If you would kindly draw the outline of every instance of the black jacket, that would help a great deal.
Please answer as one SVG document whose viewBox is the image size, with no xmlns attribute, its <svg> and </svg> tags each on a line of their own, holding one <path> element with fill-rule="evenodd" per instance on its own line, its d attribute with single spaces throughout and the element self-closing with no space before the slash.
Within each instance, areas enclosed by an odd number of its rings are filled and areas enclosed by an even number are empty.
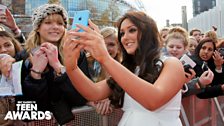
<svg viewBox="0 0 224 126">
<path fill-rule="evenodd" d="M 221 83 L 222 85 L 224 82 L 223 75 L 224 75 L 223 71 L 222 73 L 217 73 L 215 70 L 215 65 L 213 60 L 209 60 L 207 63 L 208 67 L 211 69 L 214 74 L 214 78 L 211 84 L 205 87 L 202 92 L 197 94 L 197 97 L 203 99 L 216 97 L 222 95 L 223 95 L 223 91 L 221 87 Z M 204 71 L 202 67 L 203 63 L 203 61 L 197 57 L 195 56 L 190 57 L 192 58 L 197 65 L 194 68 L 195 73 L 196 71 L 196 77 L 200 77 L 201 75 Z"/>
<path fill-rule="evenodd" d="M 36 102 L 38 107 L 38 111 L 51 111 L 58 122 L 59 124 L 63 124 L 68 122 L 74 119 L 71 109 L 74 107 L 82 106 L 86 104 L 87 100 L 79 94 L 77 90 L 73 87 L 71 82 L 66 73 L 61 76 L 55 76 L 54 69 L 49 66 L 48 65 L 49 70 L 46 73 L 42 74 L 42 79 L 37 80 L 32 78 L 30 74 L 30 69 L 32 66 L 28 59 L 27 60 L 28 55 L 25 50 L 16 55 L 16 60 L 20 60 L 22 59 L 24 60 L 22 70 L 22 86 L 23 96 L 19 97 L 17 97 L 17 100 L 24 101 L 34 101 Z M 78 65 L 83 72 L 89 77 L 88 69 L 87 60 L 84 53 L 81 53 L 79 58 Z"/>
</svg>

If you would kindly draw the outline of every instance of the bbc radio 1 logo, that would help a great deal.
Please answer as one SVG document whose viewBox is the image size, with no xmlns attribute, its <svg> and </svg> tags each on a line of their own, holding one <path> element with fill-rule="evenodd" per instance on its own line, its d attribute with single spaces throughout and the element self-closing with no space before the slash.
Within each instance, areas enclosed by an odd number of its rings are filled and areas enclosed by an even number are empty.
<svg viewBox="0 0 224 126">
<path fill-rule="evenodd" d="M 5 120 L 42 120 L 44 119 L 49 120 L 51 119 L 51 115 L 50 111 L 44 111 L 46 112 L 41 111 L 37 111 L 37 105 L 35 101 L 18 101 L 16 105 L 16 110 L 14 111 L 8 111 L 4 119 Z"/>
</svg>

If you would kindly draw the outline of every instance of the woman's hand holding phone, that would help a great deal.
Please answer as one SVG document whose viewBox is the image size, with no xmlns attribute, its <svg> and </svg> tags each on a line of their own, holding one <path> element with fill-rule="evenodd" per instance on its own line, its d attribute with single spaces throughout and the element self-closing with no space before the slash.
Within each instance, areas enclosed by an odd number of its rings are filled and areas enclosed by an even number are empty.
<svg viewBox="0 0 224 126">
<path fill-rule="evenodd" d="M 187 83 L 194 78 L 196 74 L 194 70 L 191 68 L 189 68 L 187 73 L 185 70 L 185 74 L 186 78 L 185 83 Z"/>
<path fill-rule="evenodd" d="M 91 54 L 94 58 L 95 59 L 99 61 L 100 63 L 104 63 L 108 58 L 111 58 L 107 50 L 104 40 L 103 36 L 98 32 L 100 31 L 98 27 L 98 26 L 93 23 L 89 20 L 89 27 L 81 26 L 83 25 L 78 25 L 76 26 L 84 30 L 84 32 L 74 32 L 74 36 L 78 36 L 79 38 L 78 40 L 74 40 L 74 42 L 79 44 L 83 45 L 84 50 L 85 50 Z"/>
<path fill-rule="evenodd" d="M 79 24 L 84 26 L 88 26 L 88 23 L 90 12 L 89 10 L 84 10 L 80 11 L 75 11 L 74 17 L 73 18 L 72 29 L 76 29 L 78 27 L 75 25 Z M 83 29 L 80 29 L 77 31 L 82 32 L 83 32 Z"/>
<path fill-rule="evenodd" d="M 66 37 L 64 39 L 63 49 L 64 63 L 66 67 L 66 71 L 68 72 L 72 71 L 77 68 L 77 65 L 80 54 L 80 52 L 83 47 L 82 45 L 75 42 L 75 40 L 79 40 L 76 38 L 79 36 L 74 35 L 77 31 L 78 33 L 79 28 L 76 28 L 78 29 L 68 31 L 66 34 Z"/>
</svg>

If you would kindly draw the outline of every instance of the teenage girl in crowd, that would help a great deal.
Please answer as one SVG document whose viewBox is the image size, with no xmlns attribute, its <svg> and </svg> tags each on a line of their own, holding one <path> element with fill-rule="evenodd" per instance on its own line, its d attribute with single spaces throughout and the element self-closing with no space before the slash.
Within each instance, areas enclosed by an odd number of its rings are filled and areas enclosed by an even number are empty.
<svg viewBox="0 0 224 126">
<path fill-rule="evenodd" d="M 203 72 L 209 68 L 214 74 L 214 78 L 210 86 L 207 86 L 203 88 L 203 92 L 202 93 L 196 95 L 200 98 L 209 98 L 216 97 L 222 95 L 223 95 L 224 87 L 224 82 L 223 75 L 224 77 L 223 70 L 223 56 L 221 56 L 219 52 L 216 49 L 215 41 L 212 40 L 212 39 L 206 38 L 208 39 L 202 39 L 195 50 L 195 55 L 194 55 L 191 57 L 197 65 L 194 67 L 194 71 L 196 72 L 196 77 L 200 76 Z"/>
<path fill-rule="evenodd" d="M 118 21 L 118 39 L 121 45 L 123 55 L 124 55 L 122 65 L 110 56 L 106 48 L 104 40 L 100 34 L 97 26 L 90 21 L 89 22 L 90 27 L 78 25 L 79 28 L 84 29 L 85 32 L 76 32 L 77 30 L 68 32 L 68 35 L 65 41 L 64 50 L 66 70 L 73 84 L 86 99 L 93 101 L 95 101 L 111 97 L 112 103 L 118 106 L 123 107 L 124 113 L 119 125 L 120 126 L 135 126 L 137 125 L 146 126 L 150 125 L 155 126 L 182 126 L 179 116 L 181 101 L 181 89 L 185 81 L 185 77 L 183 67 L 179 60 L 175 58 L 160 58 L 159 33 L 156 24 L 153 19 L 142 12 L 128 12 Z M 81 48 L 87 50 L 101 64 L 111 77 L 110 79 L 103 80 L 95 84 L 83 74 L 77 65 L 77 62 Z M 74 39 L 74 37 L 79 37 L 79 39 Z"/>
<path fill-rule="evenodd" d="M 189 41 L 187 32 L 184 28 L 180 27 L 174 27 L 169 30 L 166 40 L 166 45 L 167 51 L 169 56 L 171 56 L 175 57 L 179 59 L 187 52 L 188 41 Z M 211 83 L 214 76 L 213 72 L 210 70 L 205 71 L 200 77 L 194 78 L 196 73 L 195 72 L 192 67 L 188 72 L 185 73 L 187 79 L 186 80 L 186 84 L 183 90 L 183 96 L 188 96 L 194 94 L 196 94 L 202 92 L 202 91 L 199 84 L 200 82 L 201 86 L 205 86 Z"/>
<path fill-rule="evenodd" d="M 7 55 L 0 58 L 0 80 L 3 72 L 6 73 L 6 72 L 4 72 L 9 70 L 6 69 L 10 67 L 7 67 L 7 63 L 11 62 L 11 63 L 15 61 L 16 60 L 12 57 L 15 57 L 18 52 L 22 50 L 22 48 L 19 42 L 9 33 L 5 31 L 0 31 L 0 55 L 3 54 L 7 54 Z M 4 120 L 5 117 L 8 111 L 14 111 L 15 109 L 15 98 L 12 96 L 1 96 L 0 99 L 0 125 L 13 125 L 13 121 L 9 120 Z M 9 74 L 7 71 L 6 77 L 7 76 L 8 78 Z M 3 30 L 5 29 L 3 28 L 2 28 Z"/>
<path fill-rule="evenodd" d="M 18 59 L 24 59 L 24 65 L 22 71 L 22 86 L 23 96 L 18 98 L 18 100 L 30 101 L 34 101 L 37 103 L 38 111 L 51 111 L 59 124 L 64 124 L 74 119 L 72 111 L 71 111 L 73 107 L 82 106 L 86 104 L 86 99 L 81 96 L 72 85 L 66 73 L 65 69 L 63 65 L 62 44 L 63 37 L 65 36 L 67 23 L 67 12 L 62 6 L 54 4 L 46 4 L 37 8 L 33 13 L 32 19 L 33 23 L 33 29 L 30 33 L 25 44 L 25 50 L 20 53 Z M 80 51 L 80 57 L 78 61 L 78 66 L 82 69 L 84 73 L 88 76 L 88 67 L 86 58 L 84 53 Z"/>
</svg>

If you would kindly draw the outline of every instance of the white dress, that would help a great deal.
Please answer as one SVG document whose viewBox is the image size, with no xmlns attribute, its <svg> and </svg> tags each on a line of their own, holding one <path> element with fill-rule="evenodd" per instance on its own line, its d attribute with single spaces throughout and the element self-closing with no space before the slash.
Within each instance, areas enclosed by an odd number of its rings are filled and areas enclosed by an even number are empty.
<svg viewBox="0 0 224 126">
<path fill-rule="evenodd" d="M 180 113 L 181 99 L 181 91 L 179 91 L 170 101 L 161 107 L 154 111 L 150 111 L 146 109 L 136 101 L 132 98 L 126 93 L 125 92 L 124 103 L 122 110 L 123 108 L 124 112 L 124 113 L 120 122 L 118 126 L 182 126 L 182 124 L 179 118 Z"/>
<path fill-rule="evenodd" d="M 124 104 L 122 109 L 124 110 L 124 113 L 121 120 L 120 121 L 118 126 L 182 126 L 182 124 L 179 117 L 180 113 L 181 103 L 181 89 L 169 102 L 157 109 L 158 110 L 152 111 L 148 110 L 141 105 L 126 93 L 125 92 L 124 100 Z"/>
</svg>

